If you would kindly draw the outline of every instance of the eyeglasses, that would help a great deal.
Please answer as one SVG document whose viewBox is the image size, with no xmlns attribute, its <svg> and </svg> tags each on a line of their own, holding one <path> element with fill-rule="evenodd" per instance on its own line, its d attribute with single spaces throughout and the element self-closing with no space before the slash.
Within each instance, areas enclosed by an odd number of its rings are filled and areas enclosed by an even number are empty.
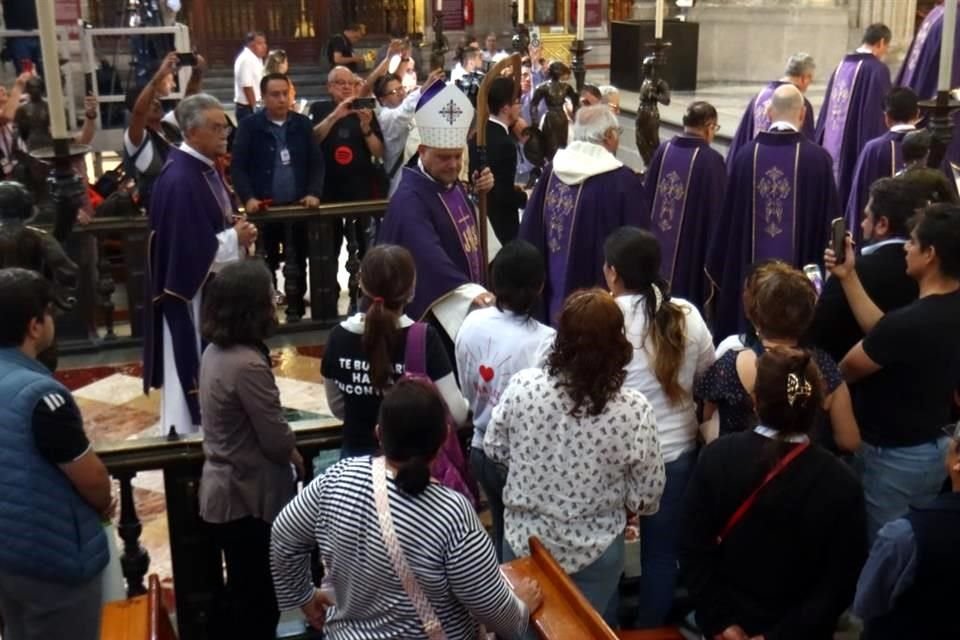
<svg viewBox="0 0 960 640">
<path fill-rule="evenodd" d="M 344 80 L 334 80 L 329 82 L 330 85 L 344 86 L 353 85 L 355 81 L 351 79 L 349 80 Z"/>
<path fill-rule="evenodd" d="M 610 131 L 614 131 L 616 132 L 618 136 L 622 136 L 624 130 L 622 126 L 618 126 L 616 127 L 612 127 L 608 130 Z"/>
<path fill-rule="evenodd" d="M 383 96 L 384 97 L 395 95 L 402 95 L 406 93 L 406 89 L 401 86 L 394 89 L 390 91 L 384 93 Z"/>
<path fill-rule="evenodd" d="M 710 128 L 713 132 L 717 132 L 721 130 L 721 125 L 717 123 L 713 123 L 710 127 Z"/>
</svg>

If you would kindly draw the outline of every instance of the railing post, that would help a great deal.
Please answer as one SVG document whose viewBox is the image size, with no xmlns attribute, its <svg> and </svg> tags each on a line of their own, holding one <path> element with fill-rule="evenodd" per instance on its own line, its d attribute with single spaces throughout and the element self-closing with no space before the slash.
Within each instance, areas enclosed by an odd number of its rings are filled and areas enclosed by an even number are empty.
<svg viewBox="0 0 960 640">
<path fill-rule="evenodd" d="M 139 542 L 142 531 L 142 526 L 136 511 L 132 481 L 136 473 L 123 471 L 113 473 L 120 483 L 120 519 L 118 527 L 119 534 L 125 545 L 120 559 L 123 574 L 127 584 L 127 597 L 134 597 L 146 593 L 144 578 L 149 568 L 150 561 L 149 554 Z"/>
<path fill-rule="evenodd" d="M 356 313 L 358 309 L 359 283 L 359 274 L 360 259 L 359 255 L 360 245 L 360 234 L 365 232 L 361 227 L 363 218 L 354 217 L 346 220 L 346 242 L 347 258 L 345 267 L 348 274 L 348 285 L 349 305 L 348 314 Z"/>
<path fill-rule="evenodd" d="M 286 322 L 299 322 L 303 317 L 305 312 L 304 303 L 304 294 L 306 290 L 305 274 L 300 264 L 302 258 L 297 251 L 297 240 L 294 236 L 296 231 L 305 226 L 291 221 L 283 221 L 284 235 L 283 255 L 284 259 L 283 273 L 284 279 L 284 291 L 286 298 Z"/>
<path fill-rule="evenodd" d="M 97 289 L 100 296 L 100 306 L 106 331 L 103 340 L 116 340 L 116 335 L 114 329 L 114 316 L 115 306 L 112 297 L 117 287 L 113 278 L 111 264 L 100 244 L 101 236 L 94 235 L 99 257 L 99 277 Z"/>
</svg>

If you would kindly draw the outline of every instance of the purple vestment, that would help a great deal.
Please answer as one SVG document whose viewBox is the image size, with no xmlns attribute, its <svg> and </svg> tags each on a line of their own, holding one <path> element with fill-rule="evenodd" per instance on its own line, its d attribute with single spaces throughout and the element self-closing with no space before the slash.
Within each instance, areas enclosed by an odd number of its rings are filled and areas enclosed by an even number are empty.
<svg viewBox="0 0 960 640">
<path fill-rule="evenodd" d="M 147 260 L 147 290 L 150 298 L 145 306 L 145 330 L 143 382 L 145 391 L 164 386 L 163 353 L 163 320 L 167 320 L 171 333 L 178 377 L 195 425 L 201 424 L 197 398 L 199 361 L 196 331 L 190 309 L 192 299 L 198 294 L 209 276 L 218 248 L 217 234 L 228 228 L 231 223 L 227 216 L 232 212 L 232 204 L 220 174 L 202 161 L 178 149 L 172 149 L 164 166 L 153 187 L 149 212 L 150 236 Z"/>
<path fill-rule="evenodd" d="M 766 114 L 767 108 L 774 92 L 778 87 L 790 83 L 776 79 L 770 83 L 748 103 L 734 136 L 731 141 L 726 157 L 728 164 L 726 168 L 730 168 L 738 150 L 754 139 L 757 133 L 767 130 L 771 123 Z M 815 140 L 814 110 L 810 102 L 804 96 L 804 102 L 806 108 L 804 122 L 801 131 L 809 140 Z"/>
<path fill-rule="evenodd" d="M 846 55 L 831 77 L 817 123 L 817 140 L 834 160 L 834 175 L 841 201 L 845 203 L 849 195 L 855 167 L 860 153 L 867 142 L 883 134 L 886 129 L 884 117 L 884 101 L 891 88 L 889 68 L 871 53 L 852 53 Z"/>
<path fill-rule="evenodd" d="M 419 168 L 403 168 L 403 178 L 391 199 L 377 238 L 377 244 L 393 244 L 405 247 L 412 253 L 417 271 L 417 281 L 413 300 L 407 305 L 406 312 L 415 319 L 421 319 L 436 302 L 460 286 L 472 282 L 484 285 L 485 266 L 481 255 L 475 212 L 462 185 L 458 183 L 448 188 L 429 178 Z"/>
<path fill-rule="evenodd" d="M 721 215 L 726 177 L 726 170 L 722 156 L 702 138 L 680 135 L 661 145 L 657 150 L 646 174 L 645 189 L 651 201 L 650 230 L 659 240 L 661 247 L 661 274 L 670 284 L 671 294 L 688 300 L 699 306 L 705 302 L 708 291 L 704 271 L 706 252 L 712 225 Z"/>
<path fill-rule="evenodd" d="M 877 180 L 887 177 L 891 177 L 904 168 L 904 164 L 901 151 L 902 140 L 909 131 L 887 132 L 867 143 L 858 160 L 854 174 L 850 193 L 846 206 L 846 226 L 854 235 L 855 240 L 859 241 L 861 234 L 860 222 L 869 197 L 869 188 Z"/>
<path fill-rule="evenodd" d="M 833 178 L 831 158 L 823 149 L 794 132 L 763 132 L 737 154 L 727 184 L 721 218 L 714 226 L 706 263 L 706 272 L 715 290 L 714 335 L 720 339 L 740 330 L 743 318 L 741 294 L 743 282 L 753 262 L 758 259 L 776 257 L 801 268 L 806 263 L 821 263 L 829 232 L 830 221 L 842 212 Z"/>
<path fill-rule="evenodd" d="M 933 7 L 920 26 L 908 50 L 905 61 L 896 78 L 896 85 L 907 87 L 913 90 L 921 100 L 936 98 L 938 87 L 939 59 L 942 39 L 944 7 L 941 3 Z M 955 133 L 960 130 L 960 114 L 954 114 L 954 134 L 947 150 L 942 167 L 947 175 L 950 176 L 950 162 L 960 164 L 960 136 Z M 952 70 L 951 87 L 960 87 L 960 49 L 955 48 Z M 960 13 L 957 15 L 957 27 L 960 27 Z"/>
<path fill-rule="evenodd" d="M 592 176 L 579 184 L 565 185 L 550 165 L 538 182 L 529 200 L 520 225 L 519 237 L 531 243 L 540 250 L 546 261 L 548 274 L 543 293 L 543 308 L 539 319 L 546 323 L 554 322 L 567 295 L 577 289 L 604 285 L 603 270 L 603 244 L 610 233 L 620 227 L 628 225 L 648 228 L 646 197 L 642 181 L 630 168 L 622 167 Z"/>
</svg>

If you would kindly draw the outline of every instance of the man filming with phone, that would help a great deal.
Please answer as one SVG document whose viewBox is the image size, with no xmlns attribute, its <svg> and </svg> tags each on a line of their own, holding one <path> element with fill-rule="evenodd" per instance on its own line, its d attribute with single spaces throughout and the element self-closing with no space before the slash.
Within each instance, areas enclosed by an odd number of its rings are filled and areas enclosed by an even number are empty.
<svg viewBox="0 0 960 640">
<path fill-rule="evenodd" d="M 329 71 L 327 85 L 331 100 L 316 102 L 310 110 L 314 125 L 313 134 L 323 150 L 326 172 L 322 201 L 330 203 L 385 198 L 387 194 L 387 180 L 382 164 L 385 150 L 383 134 L 373 111 L 376 105 L 375 98 L 357 98 L 353 73 L 345 66 L 337 66 Z M 334 282 L 340 245 L 344 234 L 343 220 L 329 221 L 334 259 L 326 261 L 322 268 L 331 271 L 324 275 Z M 349 222 L 354 228 L 362 256 L 367 245 L 365 230 L 369 221 L 355 219 Z M 330 309 L 336 316 L 336 289 L 326 294 L 330 298 L 321 301 L 322 308 Z"/>
</svg>

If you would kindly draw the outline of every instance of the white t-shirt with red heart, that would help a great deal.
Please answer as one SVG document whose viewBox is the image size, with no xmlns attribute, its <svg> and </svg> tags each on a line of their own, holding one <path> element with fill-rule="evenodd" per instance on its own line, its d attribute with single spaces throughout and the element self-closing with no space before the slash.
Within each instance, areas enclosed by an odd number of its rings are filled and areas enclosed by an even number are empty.
<svg viewBox="0 0 960 640">
<path fill-rule="evenodd" d="M 514 373 L 523 369 L 539 366 L 538 353 L 549 351 L 540 347 L 546 342 L 552 342 L 556 331 L 532 318 L 490 307 L 471 312 L 466 318 L 457 335 L 455 343 L 456 359 L 461 389 L 473 413 L 474 433 L 471 446 L 481 448 L 485 431 L 493 409 Z"/>
</svg>

